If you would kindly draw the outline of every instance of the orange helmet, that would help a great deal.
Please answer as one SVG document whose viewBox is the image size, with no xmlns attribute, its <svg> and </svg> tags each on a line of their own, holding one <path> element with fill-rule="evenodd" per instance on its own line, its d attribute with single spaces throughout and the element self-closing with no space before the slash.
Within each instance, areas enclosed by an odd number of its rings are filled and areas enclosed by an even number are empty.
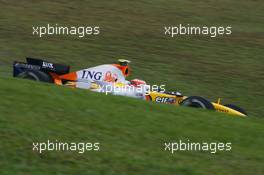
<svg viewBox="0 0 264 175">
<path fill-rule="evenodd" d="M 129 65 L 128 67 L 128 63 L 130 63 L 130 61 L 129 60 L 119 59 L 118 62 L 118 64 L 113 64 L 113 66 L 117 67 L 120 71 L 121 69 L 121 71 L 125 77 L 129 76 L 131 71 Z"/>
</svg>

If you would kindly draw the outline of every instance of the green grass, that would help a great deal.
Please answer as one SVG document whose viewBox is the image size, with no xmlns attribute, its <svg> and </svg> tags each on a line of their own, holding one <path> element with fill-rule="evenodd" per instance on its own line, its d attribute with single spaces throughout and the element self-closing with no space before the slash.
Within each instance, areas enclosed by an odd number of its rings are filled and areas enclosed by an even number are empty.
<svg viewBox="0 0 264 175">
<path fill-rule="evenodd" d="M 90 174 L 149 174 L 253 174 L 263 174 L 263 152 L 261 147 L 263 143 L 264 83 L 264 41 L 263 4 L 261 0 L 251 1 L 241 0 L 203 1 L 199 2 L 190 0 L 144 0 L 132 1 L 128 0 L 72 1 L 63 0 L 34 2 L 30 1 L 2 0 L 0 4 L 0 78 L 1 86 L 0 115 L 1 153 L 0 174 Z M 71 65 L 73 70 L 113 62 L 120 57 L 132 60 L 132 78 L 144 79 L 151 84 L 166 84 L 167 89 L 180 91 L 185 95 L 199 95 L 214 100 L 221 96 L 224 103 L 233 103 L 244 108 L 252 116 L 248 119 L 233 118 L 222 114 L 148 103 L 134 99 L 106 96 L 84 91 L 59 87 L 14 79 L 10 79 L 12 61 L 17 60 L 23 61 L 26 56 L 46 58 L 51 61 Z M 102 152 L 79 155 L 75 153 L 49 153 L 42 156 L 31 152 L 31 141 L 46 140 L 51 139 L 101 141 L 104 148 Z M 162 151 L 161 142 L 165 140 L 190 138 L 195 141 L 232 141 L 234 145 L 232 153 L 221 153 L 214 155 L 203 153 L 178 153 L 172 156 Z M 196 36 L 170 38 L 163 35 L 163 26 L 179 25 L 180 23 L 195 25 L 215 25 L 232 26 L 232 35 L 215 38 Z M 64 36 L 38 38 L 32 35 L 32 26 L 44 25 L 48 23 L 70 26 L 97 25 L 101 26 L 101 35 L 94 37 L 78 38 L 73 36 L 63 37 Z"/>
<path fill-rule="evenodd" d="M 1 174 L 165 174 L 252 174 L 262 174 L 264 170 L 262 165 L 264 160 L 263 139 L 263 119 L 255 118 L 240 118 L 214 112 L 150 103 L 130 98 L 105 95 L 82 90 L 59 87 L 52 85 L 17 79 L 1 78 L 0 121 L 1 152 L 0 156 Z M 177 152 L 173 154 L 164 151 L 164 142 L 176 142 L 180 140 L 187 142 L 188 138 L 192 142 L 232 142 L 232 151 L 213 154 L 206 152 Z M 45 152 L 41 154 L 32 151 L 32 142 L 44 142 L 48 140 L 66 142 L 100 142 L 100 152 L 88 152 L 81 154 L 74 152 Z"/>
<path fill-rule="evenodd" d="M 0 59 L 2 71 L 9 72 L 13 60 L 23 60 L 27 56 L 47 58 L 51 61 L 63 63 L 71 65 L 74 70 L 100 64 L 113 63 L 119 56 L 132 60 L 133 77 L 144 79 L 149 83 L 166 84 L 168 90 L 181 90 L 184 95 L 199 95 L 214 100 L 221 96 L 226 103 L 234 103 L 246 109 L 249 114 L 261 117 L 263 113 L 264 95 L 263 91 L 264 87 L 263 70 L 264 58 L 263 53 L 264 41 L 263 6 L 259 5 L 261 1 L 239 1 L 232 0 L 218 2 L 212 1 L 197 2 L 181 0 L 175 1 L 169 0 L 165 1 L 155 0 L 150 2 L 146 1 L 121 1 L 117 0 L 109 1 L 49 1 L 34 3 L 27 1 L 11 1 L 2 1 L 0 14 L 2 17 L 0 25 L 1 30 L 0 47 Z M 101 26 L 101 35 L 94 37 L 88 37 L 81 39 L 77 37 L 50 37 L 38 38 L 32 35 L 32 26 L 44 25 L 48 23 L 70 26 L 97 25 Z M 201 25 L 232 26 L 233 35 L 213 39 L 209 37 L 176 37 L 172 39 L 163 35 L 163 27 L 181 24 Z"/>
</svg>

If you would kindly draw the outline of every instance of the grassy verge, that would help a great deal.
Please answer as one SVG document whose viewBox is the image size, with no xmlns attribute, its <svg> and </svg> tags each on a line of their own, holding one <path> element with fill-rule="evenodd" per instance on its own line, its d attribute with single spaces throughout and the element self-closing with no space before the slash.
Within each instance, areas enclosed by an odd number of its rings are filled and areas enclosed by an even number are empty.
<svg viewBox="0 0 264 175">
<path fill-rule="evenodd" d="M 1 140 L 0 167 L 0 174 L 161 174 L 253 174 L 263 174 L 263 124 L 264 102 L 263 55 L 264 39 L 263 30 L 264 26 L 262 1 L 230 0 L 200 2 L 183 0 L 157 0 L 147 1 L 143 0 L 133 1 L 128 0 L 72 1 L 63 0 L 34 2 L 30 1 L 0 0 L 0 98 L 0 136 Z M 106 96 L 86 91 L 59 87 L 11 78 L 11 65 L 14 60 L 23 60 L 27 56 L 46 58 L 50 61 L 68 64 L 75 70 L 100 64 L 111 63 L 120 57 L 132 60 L 132 78 L 141 78 L 152 84 L 166 84 L 167 89 L 179 90 L 185 95 L 199 95 L 214 100 L 221 96 L 226 103 L 234 103 L 246 109 L 251 117 L 247 119 L 231 117 L 219 113 L 174 107 L 169 105 L 160 105 L 123 97 Z M 185 140 L 215 142 L 215 141 L 232 142 L 232 152 L 222 152 L 215 154 L 196 152 L 178 152 L 172 155 L 163 151 L 163 141 L 176 141 L 180 139 Z M 102 143 L 101 151 L 82 154 L 71 152 L 49 152 L 41 155 L 31 151 L 33 142 L 48 140 L 98 142 Z M 163 26 L 183 24 L 214 26 L 232 26 L 232 35 L 215 38 L 196 36 L 170 38 L 163 35 Z M 32 26 L 42 26 L 48 23 L 70 26 L 99 25 L 102 33 L 96 37 L 79 38 L 72 36 L 51 36 L 40 38 L 32 35 Z"/>
<path fill-rule="evenodd" d="M 262 1 L 237 1 L 233 0 L 217 2 L 211 1 L 198 2 L 181 0 L 175 1 L 170 0 L 166 1 L 155 0 L 151 2 L 143 1 L 132 2 L 128 0 L 123 1 L 115 0 L 111 1 L 103 0 L 99 2 L 91 1 L 78 1 L 70 2 L 65 0 L 57 1 L 48 1 L 36 3 L 29 1 L 18 2 L 14 0 L 2 1 L 0 14 L 2 18 L 0 24 L 0 44 L 0 53 L 1 71 L 10 72 L 11 63 L 14 59 L 23 60 L 25 56 L 31 56 L 48 58 L 52 61 L 71 65 L 74 70 L 100 64 L 112 63 L 119 57 L 127 58 L 133 61 L 132 67 L 133 71 L 132 77 L 141 78 L 152 84 L 166 84 L 168 89 L 181 90 L 183 94 L 204 96 L 212 100 L 222 97 L 226 103 L 234 103 L 244 108 L 252 115 L 261 116 L 264 112 L 263 107 L 264 103 L 263 56 L 264 39 L 263 32 L 263 7 L 258 4 Z M 32 26 L 48 25 L 46 23 L 70 26 L 97 25 L 101 27 L 101 35 L 94 37 L 79 38 L 72 36 L 60 37 L 51 36 L 40 38 L 32 35 Z M 163 27 L 179 25 L 180 23 L 185 24 L 214 26 L 232 26 L 232 35 L 224 37 L 212 38 L 208 37 L 186 36 L 171 38 L 164 36 Z"/>
<path fill-rule="evenodd" d="M 1 85 L 0 90 L 1 99 L 0 104 L 0 130 L 1 142 L 0 146 L 1 152 L 0 156 L 1 174 L 80 174 L 191 174 L 249 174 L 253 172 L 261 175 L 263 171 L 263 156 L 264 152 L 262 148 L 263 142 L 263 120 L 253 117 L 247 119 L 234 117 L 219 113 L 165 105 L 161 105 L 123 97 L 107 96 L 87 91 L 67 88 L 24 80 L 0 78 Z M 48 140 L 66 142 L 100 142 L 100 152 L 86 152 L 82 155 L 75 152 L 45 152 L 41 154 L 32 151 L 32 142 L 45 142 Z M 164 142 L 177 142 L 180 140 L 194 142 L 232 142 L 232 151 L 213 154 L 206 152 L 175 152 L 174 154 L 164 151 Z"/>
</svg>

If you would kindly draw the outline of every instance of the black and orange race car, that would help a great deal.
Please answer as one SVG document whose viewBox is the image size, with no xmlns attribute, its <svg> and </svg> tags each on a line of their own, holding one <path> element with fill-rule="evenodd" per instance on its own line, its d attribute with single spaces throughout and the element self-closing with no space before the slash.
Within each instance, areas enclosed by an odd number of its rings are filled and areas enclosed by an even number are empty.
<svg viewBox="0 0 264 175">
<path fill-rule="evenodd" d="M 13 76 L 28 79 L 45 82 L 53 83 L 57 85 L 64 85 L 69 86 L 75 88 L 80 88 L 92 90 L 99 92 L 105 92 L 102 87 L 105 84 L 116 87 L 124 87 L 127 89 L 131 89 L 131 87 L 146 85 L 145 81 L 139 80 L 135 80 L 127 81 L 126 78 L 130 73 L 129 61 L 127 60 L 120 59 L 117 64 L 106 64 L 70 72 L 70 66 L 65 65 L 61 64 L 52 63 L 41 59 L 31 58 L 26 58 L 27 62 L 19 62 L 15 61 L 13 64 Z M 235 115 L 235 116 L 239 116 L 246 117 L 247 113 L 241 108 L 233 104 L 229 104 L 223 105 L 220 103 L 220 99 L 216 102 L 212 102 L 202 97 L 198 96 L 184 96 L 177 92 L 170 92 L 155 90 L 154 90 L 146 92 L 147 91 L 138 92 L 134 91 L 118 93 L 114 92 L 111 94 L 117 95 L 121 95 L 138 98 L 144 99 L 149 101 L 153 101 L 159 103 L 171 104 L 175 105 L 202 108 Z M 112 89 L 113 91 L 116 89 Z"/>
</svg>

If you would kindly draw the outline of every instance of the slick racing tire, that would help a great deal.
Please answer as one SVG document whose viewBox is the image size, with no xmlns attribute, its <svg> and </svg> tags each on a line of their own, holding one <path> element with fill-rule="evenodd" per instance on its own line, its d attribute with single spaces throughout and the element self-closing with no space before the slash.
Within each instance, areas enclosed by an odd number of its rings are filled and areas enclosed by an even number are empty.
<svg viewBox="0 0 264 175">
<path fill-rule="evenodd" d="M 212 110 L 216 110 L 215 109 L 211 102 L 201 97 L 197 96 L 191 96 L 187 98 L 182 101 L 180 105 L 182 106 L 186 106 L 191 107 L 200 108 Z"/>
<path fill-rule="evenodd" d="M 18 75 L 17 77 L 25 79 L 28 79 L 38 81 L 51 83 L 52 81 L 51 77 L 47 74 L 41 71 L 35 70 L 29 70 L 24 72 L 23 72 Z"/>
<path fill-rule="evenodd" d="M 233 104 L 225 104 L 224 106 L 228 107 L 237 111 L 247 116 L 247 112 L 243 109 Z"/>
</svg>

